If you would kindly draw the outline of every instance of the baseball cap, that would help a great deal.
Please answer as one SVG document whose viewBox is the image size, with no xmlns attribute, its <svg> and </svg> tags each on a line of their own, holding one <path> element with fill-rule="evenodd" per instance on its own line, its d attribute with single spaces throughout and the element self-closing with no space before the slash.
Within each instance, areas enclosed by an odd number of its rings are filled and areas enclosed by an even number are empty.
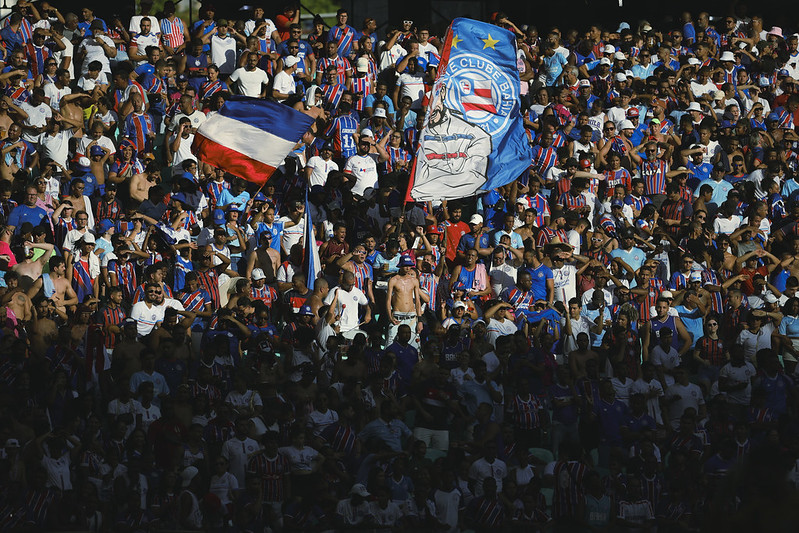
<svg viewBox="0 0 799 533">
<path fill-rule="evenodd" d="M 92 243 L 92 244 L 96 243 L 96 239 L 92 233 L 87 231 L 82 237 L 80 240 L 81 240 L 85 243 Z"/>
<path fill-rule="evenodd" d="M 113 221 L 109 219 L 104 219 L 99 222 L 99 227 L 103 233 L 107 232 L 109 229 L 115 225 Z"/>
<path fill-rule="evenodd" d="M 588 159 L 580 159 L 579 164 L 580 168 L 584 170 L 590 169 L 592 165 L 591 161 Z"/>
<path fill-rule="evenodd" d="M 779 121 L 780 119 L 779 115 L 777 113 L 773 112 L 767 116 L 767 120 L 772 121 Z"/>
<path fill-rule="evenodd" d="M 611 202 L 611 207 L 623 207 L 624 204 L 623 201 L 617 198 L 614 198 Z"/>
<path fill-rule="evenodd" d="M 777 297 L 773 294 L 769 292 L 765 295 L 764 299 L 766 303 L 777 303 L 778 301 Z"/>
<path fill-rule="evenodd" d="M 611 61 L 606 57 L 604 57 L 600 59 L 599 64 L 602 65 L 611 65 Z"/>
<path fill-rule="evenodd" d="M 457 308 L 462 308 L 467 309 L 468 306 L 467 305 L 464 301 L 460 300 L 457 300 L 453 305 L 453 310 Z"/>
<path fill-rule="evenodd" d="M 469 224 L 481 224 L 485 221 L 484 220 L 482 216 L 478 214 L 473 214 L 475 215 L 472 215 L 469 221 Z"/>
<path fill-rule="evenodd" d="M 690 275 L 689 280 L 691 282 L 702 282 L 701 273 L 697 271 L 693 271 Z"/>
<path fill-rule="evenodd" d="M 661 297 L 665 299 L 673 299 L 674 297 L 672 292 L 668 290 L 661 292 Z"/>
<path fill-rule="evenodd" d="M 258 280 L 265 279 L 266 277 L 264 271 L 260 268 L 254 268 L 251 274 L 251 279 L 254 280 Z"/>
<path fill-rule="evenodd" d="M 298 314 L 301 316 L 312 316 L 314 315 L 313 311 L 309 305 L 305 304 L 300 307 Z"/>
<path fill-rule="evenodd" d="M 289 68 L 295 66 L 299 63 L 299 59 L 296 56 L 290 55 L 288 56 L 287 56 L 283 59 L 284 67 Z"/>
<path fill-rule="evenodd" d="M 225 222 L 225 214 L 223 210 L 219 209 L 215 209 L 213 213 L 213 223 L 216 225 L 223 225 Z"/>
<path fill-rule="evenodd" d="M 425 230 L 427 234 L 437 234 L 441 235 L 443 233 L 437 225 L 429 225 Z"/>
<path fill-rule="evenodd" d="M 90 149 L 90 156 L 102 155 L 106 154 L 105 153 L 102 147 L 98 145 L 93 145 Z"/>
<path fill-rule="evenodd" d="M 616 53 L 615 51 L 614 58 L 616 60 L 626 60 L 626 57 L 624 53 L 619 51 L 617 51 Z"/>
<path fill-rule="evenodd" d="M 414 267 L 415 263 L 414 259 L 407 255 L 403 255 L 400 259 L 399 264 L 400 267 Z"/>
<path fill-rule="evenodd" d="M 590 80 L 586 79 L 582 79 L 578 82 L 578 86 L 581 87 L 591 87 L 591 83 Z"/>
<path fill-rule="evenodd" d="M 176 76 L 176 81 L 179 82 L 188 81 L 188 77 L 184 74 L 181 73 Z"/>
<path fill-rule="evenodd" d="M 170 200 L 174 201 L 178 201 L 185 204 L 188 203 L 185 194 L 181 192 L 179 192 L 172 195 L 171 196 Z"/>
<path fill-rule="evenodd" d="M 358 483 L 353 485 L 350 491 L 350 495 L 358 495 L 365 498 L 371 495 L 363 484 Z"/>
<path fill-rule="evenodd" d="M 610 44 L 604 45 L 603 52 L 607 54 L 611 54 L 615 53 L 616 50 L 614 46 Z"/>
<path fill-rule="evenodd" d="M 9 438 L 5 443 L 5 448 L 19 448 L 20 444 L 18 440 L 13 438 Z"/>
<path fill-rule="evenodd" d="M 376 117 L 380 117 L 385 118 L 386 116 L 386 110 L 382 108 L 378 107 L 379 108 L 374 109 L 373 116 Z"/>
<path fill-rule="evenodd" d="M 368 72 L 369 68 L 369 62 L 367 58 L 366 57 L 362 57 L 357 60 L 356 65 L 356 70 L 359 72 Z"/>
<path fill-rule="evenodd" d="M 615 76 L 615 81 L 620 82 L 628 81 L 627 80 L 627 76 L 623 73 L 617 73 Z"/>
<path fill-rule="evenodd" d="M 362 137 L 369 137 L 374 138 L 374 135 L 371 129 L 367 128 L 365 128 L 361 130 L 360 135 Z"/>
<path fill-rule="evenodd" d="M 328 142 L 325 142 L 320 149 L 320 151 L 329 151 L 333 152 L 334 150 L 332 143 Z"/>
<path fill-rule="evenodd" d="M 768 77 L 761 77 L 758 82 L 759 86 L 762 87 L 766 87 L 770 85 L 771 83 Z"/>
<path fill-rule="evenodd" d="M 626 115 L 628 118 L 633 117 L 639 117 L 640 113 L 639 109 L 635 107 L 631 107 L 626 111 Z"/>
<path fill-rule="evenodd" d="M 192 480 L 196 477 L 199 472 L 197 468 L 193 466 L 187 466 L 181 473 L 182 488 L 188 488 Z"/>
</svg>

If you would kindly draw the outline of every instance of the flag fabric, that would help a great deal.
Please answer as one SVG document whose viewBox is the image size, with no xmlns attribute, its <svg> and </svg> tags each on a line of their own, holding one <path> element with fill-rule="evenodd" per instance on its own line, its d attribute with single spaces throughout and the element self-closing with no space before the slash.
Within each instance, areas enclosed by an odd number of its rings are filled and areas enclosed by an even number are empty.
<svg viewBox="0 0 799 533">
<path fill-rule="evenodd" d="M 518 178 L 532 163 L 532 151 L 524 131 L 519 98 L 520 81 L 518 71 L 515 38 L 511 32 L 494 25 L 459 17 L 453 21 L 446 35 L 437 77 L 434 84 L 408 190 L 408 201 L 424 201 L 462 198 L 500 187 Z"/>
<path fill-rule="evenodd" d="M 319 255 L 319 251 L 315 235 L 314 228 L 311 217 L 310 204 L 308 198 L 308 192 L 306 189 L 305 208 L 304 220 L 305 228 L 304 236 L 305 248 L 305 270 L 307 283 L 306 284 L 310 290 L 314 290 L 315 282 L 321 271 L 321 263 Z"/>
<path fill-rule="evenodd" d="M 267 100 L 243 97 L 234 97 L 227 101 L 221 109 L 198 128 L 191 150 L 201 161 L 262 186 L 313 124 L 313 118 L 286 105 Z"/>
</svg>

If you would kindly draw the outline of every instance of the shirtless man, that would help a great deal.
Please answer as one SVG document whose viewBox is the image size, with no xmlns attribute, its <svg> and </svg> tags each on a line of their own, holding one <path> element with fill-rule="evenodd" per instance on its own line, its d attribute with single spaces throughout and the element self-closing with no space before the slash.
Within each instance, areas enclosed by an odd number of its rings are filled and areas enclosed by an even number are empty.
<svg viewBox="0 0 799 533">
<path fill-rule="evenodd" d="M 306 305 L 310 306 L 313 312 L 312 322 L 315 326 L 319 320 L 319 310 L 324 304 L 324 300 L 327 296 L 329 292 L 329 282 L 324 278 L 320 278 L 315 281 L 313 292 L 310 297 L 306 301 Z"/>
<path fill-rule="evenodd" d="M 65 314 L 67 306 L 73 306 L 78 304 L 78 299 L 76 294 L 66 276 L 66 264 L 64 258 L 60 256 L 56 256 L 49 259 L 49 274 L 44 274 L 32 285 L 27 294 L 29 298 L 34 299 L 39 295 L 43 294 L 45 298 L 51 298 L 54 302 L 57 310 Z M 49 284 L 44 284 L 46 278 Z"/>
<path fill-rule="evenodd" d="M 128 379 L 135 373 L 141 370 L 141 361 L 140 354 L 145 349 L 145 345 L 137 339 L 137 327 L 136 320 L 129 317 L 123 320 L 122 327 L 122 336 L 121 340 L 113 350 L 112 359 L 112 367 L 122 368 L 121 372 L 120 379 Z"/>
<path fill-rule="evenodd" d="M 586 364 L 588 360 L 594 359 L 599 360 L 598 354 L 590 348 L 590 338 L 587 333 L 581 332 L 576 336 L 577 349 L 569 353 L 569 365 L 574 376 L 584 377 L 586 374 Z"/>
<path fill-rule="evenodd" d="M 19 285 L 20 274 L 12 270 L 6 272 L 4 277 L 7 286 L 7 290 L 0 300 L 0 306 L 7 306 L 14 314 L 18 321 L 26 323 L 30 322 L 33 316 L 33 306 L 31 300 Z"/>
<path fill-rule="evenodd" d="M 403 256 L 400 260 L 400 272 L 389 280 L 386 301 L 387 315 L 390 321 L 386 345 L 390 345 L 396 336 L 399 324 L 408 324 L 413 332 L 417 333 L 412 338 L 410 344 L 419 349 L 419 335 L 424 325 L 419 319 L 421 315 L 421 288 L 416 274 L 413 269 L 416 263 L 408 256 Z"/>
<path fill-rule="evenodd" d="M 280 255 L 278 251 L 270 247 L 270 242 L 271 236 L 268 232 L 264 232 L 260 235 L 258 245 L 248 254 L 245 275 L 249 278 L 255 268 L 260 268 L 265 273 L 268 284 L 274 281 L 277 269 L 280 264 Z"/>
<path fill-rule="evenodd" d="M 156 164 L 152 163 L 147 165 L 144 173 L 133 175 L 130 179 L 129 189 L 131 199 L 141 203 L 148 199 L 148 195 L 150 188 L 158 184 L 161 178 L 160 171 Z"/>
<path fill-rule="evenodd" d="M 10 108 L 15 111 L 20 110 L 13 102 L 13 101 L 8 95 L 3 95 L 0 99 L 0 138 L 5 138 L 10 127 L 14 122 L 9 113 Z"/>
<path fill-rule="evenodd" d="M 43 357 L 51 346 L 56 342 L 58 335 L 58 328 L 53 318 L 55 307 L 52 299 L 42 298 L 37 304 L 35 309 L 37 316 L 33 323 L 30 331 L 31 347 L 33 354 Z"/>
<path fill-rule="evenodd" d="M 19 287 L 26 291 L 32 286 L 35 281 L 42 275 L 43 267 L 49 260 L 55 247 L 52 243 L 40 242 L 42 243 L 26 241 L 24 244 L 30 251 L 28 255 L 22 262 L 18 263 L 12 267 L 12 271 L 19 273 Z M 33 259 L 34 255 L 33 249 L 41 249 L 46 251 L 37 259 Z"/>
</svg>

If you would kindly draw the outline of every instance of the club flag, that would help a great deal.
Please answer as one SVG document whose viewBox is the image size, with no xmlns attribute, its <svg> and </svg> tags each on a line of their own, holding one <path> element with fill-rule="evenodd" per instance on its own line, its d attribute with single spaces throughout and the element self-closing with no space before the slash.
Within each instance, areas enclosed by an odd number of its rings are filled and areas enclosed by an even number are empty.
<svg viewBox="0 0 799 533">
<path fill-rule="evenodd" d="M 437 77 L 433 87 L 408 190 L 408 201 L 424 201 L 462 198 L 500 187 L 518 178 L 531 165 L 532 151 L 524 131 L 519 98 L 520 85 L 515 38 L 511 32 L 497 26 L 459 17 L 453 21 L 446 35 Z"/>
<path fill-rule="evenodd" d="M 313 122 L 313 118 L 286 105 L 267 100 L 243 97 L 234 97 L 227 101 L 219 111 L 204 122 L 197 130 L 191 150 L 201 161 L 262 186 L 309 129 Z"/>
<path fill-rule="evenodd" d="M 319 251 L 315 235 L 314 228 L 311 217 L 310 204 L 308 198 L 308 193 L 306 190 L 305 209 L 304 219 L 305 229 L 304 235 L 305 251 L 305 270 L 308 289 L 313 290 L 315 285 L 315 281 L 321 272 L 321 263 L 319 255 Z"/>
</svg>

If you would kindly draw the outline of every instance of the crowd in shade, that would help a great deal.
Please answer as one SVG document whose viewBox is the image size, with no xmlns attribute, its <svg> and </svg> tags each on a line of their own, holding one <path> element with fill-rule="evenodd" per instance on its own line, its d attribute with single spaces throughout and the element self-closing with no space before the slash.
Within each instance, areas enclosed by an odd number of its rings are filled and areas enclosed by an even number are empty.
<svg viewBox="0 0 799 533">
<path fill-rule="evenodd" d="M 0 28 L 0 530 L 11 532 L 87 531 L 92 533 L 170 531 L 248 532 L 409 531 L 451 532 L 592 531 L 655 532 L 788 530 L 799 525 L 799 406 L 796 386 L 799 346 L 799 36 L 763 17 L 674 12 L 673 22 L 628 21 L 608 26 L 538 28 L 493 12 L 488 22 L 515 35 L 519 106 L 533 157 L 524 173 L 474 197 L 406 203 L 409 175 L 421 139 L 432 85 L 449 51 L 446 30 L 408 19 L 393 25 L 341 8 L 332 27 L 319 17 L 303 28 L 298 5 L 260 7 L 226 20 L 208 3 L 199 4 L 193 25 L 177 16 L 174 3 L 143 0 L 130 20 L 54 2 L 19 0 Z M 197 159 L 191 148 L 198 130 L 233 96 L 274 100 L 314 116 L 314 126 L 262 187 L 263 176 L 237 176 Z"/>
</svg>

